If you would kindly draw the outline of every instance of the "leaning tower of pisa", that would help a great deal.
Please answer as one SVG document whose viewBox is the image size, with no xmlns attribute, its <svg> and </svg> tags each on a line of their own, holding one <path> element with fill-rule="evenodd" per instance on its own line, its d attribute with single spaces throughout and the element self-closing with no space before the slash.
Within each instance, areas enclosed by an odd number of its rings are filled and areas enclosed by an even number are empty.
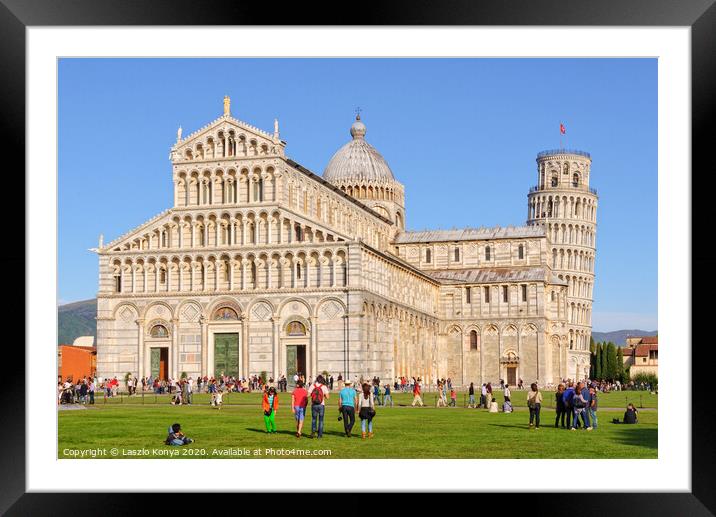
<svg viewBox="0 0 716 517">
<path fill-rule="evenodd" d="M 590 187 L 591 158 L 589 153 L 581 151 L 560 149 L 541 152 L 537 156 L 537 185 L 531 188 L 528 197 L 528 225 L 544 225 L 550 246 L 548 250 L 554 274 L 568 283 L 567 302 L 567 340 L 570 360 L 567 365 L 567 378 L 581 378 L 588 375 L 589 361 L 589 345 L 591 333 L 591 316 L 593 295 L 596 234 L 597 191 Z"/>
</svg>

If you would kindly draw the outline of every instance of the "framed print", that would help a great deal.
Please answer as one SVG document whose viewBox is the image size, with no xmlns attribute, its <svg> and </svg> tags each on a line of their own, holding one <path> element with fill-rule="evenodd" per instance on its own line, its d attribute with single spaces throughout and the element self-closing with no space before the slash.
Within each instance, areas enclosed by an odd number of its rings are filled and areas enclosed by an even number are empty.
<svg viewBox="0 0 716 517">
<path fill-rule="evenodd" d="M 119 492 L 226 492 L 522 492 L 513 510 L 557 497 L 574 505 L 589 496 L 589 513 L 713 514 L 713 448 L 708 431 L 708 349 L 692 347 L 696 318 L 709 304 L 692 302 L 689 273 L 709 262 L 708 246 L 692 238 L 709 217 L 690 217 L 709 175 L 690 172 L 707 166 L 707 123 L 713 92 L 715 7 L 708 1 L 679 6 L 616 2 L 583 11 L 551 1 L 515 12 L 499 4 L 455 3 L 451 9 L 398 4 L 355 17 L 350 26 L 322 17 L 298 26 L 291 7 L 264 26 L 256 5 L 225 6 L 188 15 L 196 6 L 155 2 L 140 8 L 84 2 L 69 5 L 5 1 L 0 8 L 3 65 L 2 128 L 11 156 L 26 173 L 27 226 L 25 359 L 12 359 L 2 509 L 10 514 L 49 514 L 60 500 L 83 512 L 107 504 L 130 510 Z M 174 470 L 175 465 L 192 473 L 210 469 L 212 476 L 136 478 L 137 470 Z M 574 473 L 584 472 L 578 496 L 563 484 Z M 301 473 L 325 470 L 320 486 Z"/>
</svg>

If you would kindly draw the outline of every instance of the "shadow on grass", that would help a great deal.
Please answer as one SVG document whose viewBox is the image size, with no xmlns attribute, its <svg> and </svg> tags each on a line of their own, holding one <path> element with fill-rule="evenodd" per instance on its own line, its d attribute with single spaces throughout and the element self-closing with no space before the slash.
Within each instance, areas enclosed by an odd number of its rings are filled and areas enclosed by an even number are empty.
<svg viewBox="0 0 716 517">
<path fill-rule="evenodd" d="M 336 436 L 345 437 L 345 433 L 343 432 L 324 430 L 323 436 Z M 280 434 L 293 436 L 295 437 L 296 432 L 287 430 L 277 430 L 274 434 Z M 253 428 L 246 428 L 247 431 L 263 434 L 268 434 L 265 429 Z M 302 435 L 302 439 L 310 439 L 310 427 L 307 433 L 305 428 Z M 355 431 L 352 437 L 355 438 L 356 436 Z"/>
<path fill-rule="evenodd" d="M 658 448 L 658 429 L 641 427 L 638 424 L 634 425 L 627 425 L 607 424 L 619 428 L 617 433 L 616 440 L 625 445 L 634 446 L 639 446 L 657 450 Z"/>
</svg>

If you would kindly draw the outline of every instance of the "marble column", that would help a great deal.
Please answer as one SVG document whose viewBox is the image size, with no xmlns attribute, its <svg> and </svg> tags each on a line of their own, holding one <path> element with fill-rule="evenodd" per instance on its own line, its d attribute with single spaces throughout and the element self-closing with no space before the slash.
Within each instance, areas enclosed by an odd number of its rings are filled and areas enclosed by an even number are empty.
<svg viewBox="0 0 716 517">
<path fill-rule="evenodd" d="M 146 376 L 144 368 L 144 319 L 139 318 L 135 320 L 138 327 L 138 352 L 137 373 L 138 379 L 141 380 L 145 376 Z"/>
</svg>

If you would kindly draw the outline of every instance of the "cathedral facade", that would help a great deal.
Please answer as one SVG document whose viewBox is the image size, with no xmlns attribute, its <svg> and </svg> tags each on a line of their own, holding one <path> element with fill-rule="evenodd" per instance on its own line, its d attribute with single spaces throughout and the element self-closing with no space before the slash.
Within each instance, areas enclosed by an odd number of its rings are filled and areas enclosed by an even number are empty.
<svg viewBox="0 0 716 517">
<path fill-rule="evenodd" d="M 234 118 L 226 97 L 223 116 L 184 138 L 180 128 L 170 154 L 175 205 L 109 243 L 100 242 L 97 329 L 97 375 L 121 378 L 125 375 L 171 377 L 226 374 L 241 377 L 264 373 L 275 378 L 301 371 L 311 378 L 325 371 L 345 378 L 415 376 L 429 383 L 448 376 L 458 385 L 498 381 L 552 384 L 563 378 L 585 378 L 588 374 L 595 250 L 597 193 L 589 187 L 591 159 L 587 152 L 559 150 L 544 152 L 537 156 L 537 184 L 529 190 L 526 226 L 407 232 L 405 190 L 379 152 L 366 141 L 366 128 L 358 116 L 350 129 L 351 140 L 334 154 L 321 176 L 286 157 L 276 121 L 272 134 Z"/>
</svg>

